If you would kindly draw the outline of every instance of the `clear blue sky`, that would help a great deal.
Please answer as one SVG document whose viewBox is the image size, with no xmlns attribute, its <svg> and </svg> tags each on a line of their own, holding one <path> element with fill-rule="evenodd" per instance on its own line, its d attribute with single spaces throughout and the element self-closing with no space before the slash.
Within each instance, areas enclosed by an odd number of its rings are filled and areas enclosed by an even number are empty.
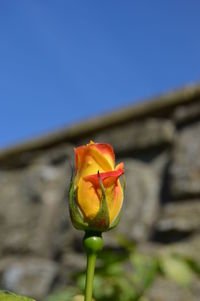
<svg viewBox="0 0 200 301">
<path fill-rule="evenodd" d="M 87 118 L 93 116 L 119 108 L 144 98 L 200 80 L 200 0 L 181 0 L 155 1 L 143 0 L 100 0 L 0 0 L 0 148 L 4 147 L 62 127 Z"/>
</svg>

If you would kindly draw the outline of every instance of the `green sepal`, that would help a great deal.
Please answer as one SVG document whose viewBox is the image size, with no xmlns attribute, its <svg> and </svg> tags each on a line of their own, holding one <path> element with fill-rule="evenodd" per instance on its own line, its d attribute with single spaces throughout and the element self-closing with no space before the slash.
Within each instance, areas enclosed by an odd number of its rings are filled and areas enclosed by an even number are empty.
<svg viewBox="0 0 200 301">
<path fill-rule="evenodd" d="M 125 195 L 125 191 L 126 181 L 125 175 L 123 175 L 123 181 L 122 185 L 123 193 L 123 197 Z"/>
<path fill-rule="evenodd" d="M 107 230 L 110 230 L 117 226 L 117 224 L 118 224 L 121 217 L 121 208 L 120 211 L 116 217 L 110 225 L 109 229 Z"/>
<path fill-rule="evenodd" d="M 90 229 L 102 232 L 108 230 L 110 222 L 109 215 L 109 214 L 106 197 L 104 187 L 102 181 L 100 177 L 100 173 L 98 171 L 98 175 L 99 183 L 101 189 L 102 195 L 100 208 L 97 214 L 93 220 L 89 223 Z"/>
<path fill-rule="evenodd" d="M 74 186 L 73 174 L 72 174 L 70 183 L 69 196 L 69 209 L 72 222 L 75 228 L 80 230 L 84 230 L 88 229 L 88 223 L 85 222 L 83 217 L 81 213 L 79 208 L 78 207 L 76 200 L 76 195 L 75 191 Z"/>
</svg>

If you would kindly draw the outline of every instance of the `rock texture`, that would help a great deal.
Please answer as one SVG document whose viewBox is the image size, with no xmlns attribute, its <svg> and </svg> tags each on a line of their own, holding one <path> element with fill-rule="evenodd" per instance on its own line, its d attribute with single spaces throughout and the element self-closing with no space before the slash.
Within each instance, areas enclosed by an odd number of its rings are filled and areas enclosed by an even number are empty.
<svg viewBox="0 0 200 301">
<path fill-rule="evenodd" d="M 114 148 L 116 152 L 120 153 L 134 151 L 171 143 L 173 141 L 174 133 L 174 124 L 170 120 L 162 119 L 148 119 L 141 122 L 131 123 L 117 127 L 111 130 L 107 130 L 100 134 L 95 137 L 95 141 L 104 141 L 111 144 Z"/>
<path fill-rule="evenodd" d="M 125 113 L 104 118 L 101 125 L 99 119 L 88 126 L 79 126 L 77 130 L 69 130 L 66 135 L 62 133 L 29 145 L 0 153 L 0 284 L 2 288 L 12 290 L 21 294 L 26 294 L 41 300 L 55 287 L 59 287 L 66 284 L 71 284 L 71 275 L 73 271 L 78 271 L 85 266 L 85 260 L 81 243 L 82 233 L 73 229 L 69 217 L 67 195 L 73 161 L 73 146 L 87 142 L 91 139 L 96 141 L 107 142 L 113 145 L 117 160 L 124 161 L 126 170 L 126 192 L 122 217 L 120 224 L 114 231 L 104 234 L 105 242 L 105 247 L 114 248 L 119 247 L 116 240 L 119 234 L 138 244 L 140 251 L 149 254 L 165 254 L 172 251 L 180 256 L 184 256 L 195 262 L 200 262 L 200 124 L 199 105 L 200 89 L 174 94 L 163 99 L 143 107 L 127 110 L 127 122 Z M 160 276 L 149 289 L 146 296 L 148 300 L 159 301 L 199 300 L 200 288 L 199 282 L 196 278 L 192 289 L 181 288 L 171 281 Z"/>
<path fill-rule="evenodd" d="M 147 295 L 148 300 L 153 301 L 190 301 L 188 300 L 198 301 L 200 291 L 193 289 L 194 290 L 189 290 L 186 288 L 178 285 L 172 281 L 161 278 L 158 278 L 148 292 Z"/>
<path fill-rule="evenodd" d="M 32 297 L 40 299 L 44 297 L 49 291 L 54 280 L 57 275 L 58 268 L 55 262 L 49 261 L 45 259 L 33 258 L 30 257 L 21 259 L 17 258 L 17 261 L 9 264 L 6 268 L 3 274 L 2 282 L 6 290 L 14 291 L 23 295 L 28 295 Z"/>
<path fill-rule="evenodd" d="M 150 238 L 155 224 L 158 216 L 159 206 L 159 181 L 151 167 L 144 163 L 135 161 L 134 159 L 127 159 L 123 161 L 125 165 L 127 182 L 126 187 L 126 191 L 124 203 L 124 207 L 122 216 L 121 221 L 117 228 L 108 234 L 106 238 L 110 241 L 113 236 L 115 232 L 123 235 L 129 239 L 135 241 L 144 241 Z"/>
<path fill-rule="evenodd" d="M 180 126 L 183 126 L 187 124 L 192 121 L 196 120 L 200 118 L 200 99 L 199 102 L 194 103 L 189 106 L 181 106 L 176 109 L 174 113 L 174 119 L 176 123 Z"/>
<path fill-rule="evenodd" d="M 200 142 L 199 136 L 200 134 L 200 121 L 198 121 L 190 125 L 189 125 L 179 132 L 175 141 L 174 144 L 172 156 L 172 163 L 170 168 L 171 178 L 171 189 L 172 197 L 179 198 L 179 197 L 198 196 L 200 195 Z"/>
<path fill-rule="evenodd" d="M 187 232 L 191 233 L 191 232 L 200 230 L 200 200 L 188 200 L 186 203 L 186 201 L 175 203 L 170 203 L 165 205 L 160 214 L 160 216 L 157 223 L 157 228 L 161 231 L 170 231 L 175 230 L 181 232 Z"/>
</svg>

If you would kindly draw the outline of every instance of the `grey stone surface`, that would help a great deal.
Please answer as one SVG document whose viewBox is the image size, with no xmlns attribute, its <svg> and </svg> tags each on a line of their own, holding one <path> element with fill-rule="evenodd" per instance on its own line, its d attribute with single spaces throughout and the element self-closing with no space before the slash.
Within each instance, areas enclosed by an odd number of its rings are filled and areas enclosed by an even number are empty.
<svg viewBox="0 0 200 301">
<path fill-rule="evenodd" d="M 177 124 L 180 125 L 187 123 L 188 123 L 193 120 L 198 118 L 199 117 L 200 119 L 200 100 L 199 98 L 199 102 L 185 106 L 183 106 L 177 107 L 174 113 L 174 119 Z"/>
<path fill-rule="evenodd" d="M 73 163 L 73 155 L 74 157 L 73 148 L 74 147 L 72 144 L 66 143 L 58 146 L 52 147 L 52 148 L 41 151 L 36 152 L 36 153 L 31 163 L 38 164 L 56 166 L 62 165 L 69 162 L 72 163 Z"/>
<path fill-rule="evenodd" d="M 139 251 L 148 255 L 162 256 L 166 254 L 176 254 L 196 263 L 200 262 L 200 139 L 199 101 L 176 108 L 174 112 L 172 106 L 167 113 L 163 111 L 157 112 L 157 117 L 150 115 L 137 121 L 128 122 L 124 125 L 106 129 L 91 137 L 84 135 L 71 140 L 80 145 L 86 142 L 91 138 L 96 142 L 109 142 L 114 148 L 117 160 L 124 161 L 126 173 L 126 190 L 122 215 L 119 225 L 111 231 L 103 234 L 105 247 L 119 247 L 117 239 L 120 234 L 133 241 L 137 241 Z M 50 291 L 55 278 L 57 287 L 72 283 L 71 272 L 76 272 L 85 267 L 85 258 L 82 243 L 83 233 L 72 228 L 67 205 L 67 194 L 71 171 L 71 167 L 74 163 L 73 145 L 67 142 L 62 144 L 50 143 L 51 147 L 37 150 L 34 144 L 28 151 L 25 146 L 12 158 L 12 150 L 5 159 L 1 156 L 0 181 L 0 284 L 2 288 L 9 289 L 41 299 Z M 155 301 L 198 301 L 200 296 L 199 281 L 195 280 L 189 290 L 181 287 L 164 278 L 158 278 L 147 293 L 148 300 Z M 152 234 L 161 234 L 160 240 L 155 238 Z M 174 124 L 179 125 L 175 131 Z"/>
<path fill-rule="evenodd" d="M 172 143 L 174 136 L 175 131 L 173 123 L 169 120 L 161 119 L 147 119 L 141 122 L 138 122 L 122 125 L 114 129 L 108 130 L 101 134 L 100 134 L 93 138 L 96 142 L 103 141 L 111 144 L 114 148 L 115 152 L 119 153 L 124 152 L 134 151 L 151 147 L 159 146 L 159 145 Z"/>
<path fill-rule="evenodd" d="M 1 241 L 0 248 L 0 252 L 7 253 L 19 252 L 24 253 L 30 251 L 30 245 L 32 238 L 35 234 L 35 230 L 39 222 L 40 218 L 41 203 L 33 203 L 23 194 L 22 189 L 24 181 L 24 177 L 23 172 L 15 171 L 10 172 L 2 171 L 0 174 L 0 189 L 1 193 L 0 202 L 0 225 L 1 223 L 0 231 Z"/>
<path fill-rule="evenodd" d="M 63 223 L 67 231 L 69 224 L 69 220 L 67 220 L 67 191 L 68 187 L 67 178 L 69 179 L 69 174 L 67 174 L 67 168 L 59 167 L 54 167 L 47 165 L 43 165 L 37 164 L 30 167 L 25 175 L 25 188 L 29 199 L 35 200 L 39 200 L 42 205 L 39 214 L 40 214 L 40 218 L 35 229 L 36 232 L 31 242 L 32 250 L 38 254 L 48 256 L 53 256 L 53 254 L 57 252 L 61 242 L 58 241 L 61 239 L 60 234 L 60 228 Z"/>
<path fill-rule="evenodd" d="M 28 253 L 32 252 L 35 254 L 51 257 L 56 253 L 61 246 L 62 242 L 62 234 L 60 229 L 64 228 L 66 232 L 69 226 L 69 216 L 67 220 L 67 193 L 69 178 L 71 171 L 64 166 L 56 166 L 38 164 L 34 164 L 20 172 L 18 171 L 2 171 L 0 174 L 0 188 L 1 192 L 0 203 L 0 222 L 1 226 L 0 233 L 1 242 L 0 249 L 0 253 Z"/>
<path fill-rule="evenodd" d="M 191 237 L 182 241 L 167 245 L 168 246 L 162 246 L 159 251 L 160 254 L 175 254 L 181 257 L 194 262 L 197 264 L 199 264 L 200 260 L 200 233 L 196 233 L 198 234 L 195 234 Z"/>
<path fill-rule="evenodd" d="M 130 239 L 136 241 L 143 241 L 148 239 L 151 235 L 152 229 L 156 221 L 158 213 L 159 207 L 159 182 L 157 177 L 152 168 L 146 164 L 141 162 L 138 162 L 132 159 L 126 159 L 124 161 L 126 173 L 126 189 L 121 219 L 119 224 L 116 229 L 117 230 L 112 230 L 112 233 L 107 233 L 105 236 L 105 240 L 109 242 L 114 238 L 115 233 L 124 235 Z"/>
<path fill-rule="evenodd" d="M 26 258 L 19 258 L 14 262 L 10 263 L 4 271 L 2 279 L 3 286 L 8 290 L 13 291 L 20 294 L 30 296 L 40 300 L 48 293 L 52 285 L 54 280 L 57 275 L 58 269 L 57 265 L 53 262 L 45 259 L 30 257 Z"/>
<path fill-rule="evenodd" d="M 74 273 L 79 273 L 80 271 L 84 271 L 86 267 L 86 258 L 85 253 L 80 253 L 73 251 L 69 251 L 67 252 L 63 252 L 59 273 L 60 277 L 60 284 L 63 284 L 61 285 L 66 286 L 66 284 L 72 284 L 72 275 L 76 274 Z M 81 233 L 80 238 L 81 243 L 83 238 L 83 233 Z"/>
<path fill-rule="evenodd" d="M 172 196 L 178 198 L 192 196 L 200 196 L 200 121 L 194 124 L 193 124 L 188 127 L 184 128 L 177 136 L 174 147 L 172 157 L 172 163 L 170 169 L 170 188 Z"/>
<path fill-rule="evenodd" d="M 199 284 L 197 284 L 197 288 L 191 289 L 190 289 L 186 287 L 179 286 L 179 285 L 167 279 L 160 277 L 161 278 L 157 278 L 147 293 L 146 296 L 148 301 L 198 301 L 199 299 L 200 288 Z"/>
<path fill-rule="evenodd" d="M 170 154 L 170 150 L 168 149 L 167 149 L 163 152 L 162 152 L 155 157 L 150 163 L 150 164 L 154 171 L 157 177 L 158 177 L 159 184 L 160 188 L 162 184 L 164 179 L 166 170 L 168 167 Z"/>
<path fill-rule="evenodd" d="M 160 216 L 157 223 L 156 228 L 161 232 L 174 230 L 178 231 L 189 232 L 199 231 L 200 229 L 200 199 L 198 200 L 189 200 L 181 202 L 174 202 L 166 204 L 162 209 Z"/>
<path fill-rule="evenodd" d="M 200 259 L 200 234 L 199 232 L 183 240 L 174 242 L 172 243 L 164 244 L 156 243 L 151 241 L 143 242 L 138 245 L 138 252 L 142 254 L 159 258 L 161 256 L 165 257 L 166 256 L 173 255 L 177 256 L 186 260 L 189 260 L 194 262 L 199 265 Z"/>
</svg>

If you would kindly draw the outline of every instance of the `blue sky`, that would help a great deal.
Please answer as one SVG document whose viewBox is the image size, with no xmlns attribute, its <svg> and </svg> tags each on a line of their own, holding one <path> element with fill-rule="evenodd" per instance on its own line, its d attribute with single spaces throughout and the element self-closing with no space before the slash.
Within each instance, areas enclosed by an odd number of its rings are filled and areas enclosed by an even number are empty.
<svg viewBox="0 0 200 301">
<path fill-rule="evenodd" d="M 124 106 L 154 95 L 188 84 L 198 82 L 200 78 L 200 2 L 196 0 L 185 1 L 177 0 L 162 1 L 158 0 L 125 0 L 103 0 L 99 1 L 91 0 L 0 0 L 0 138 L 0 148 L 5 147 L 71 124 Z"/>
</svg>

